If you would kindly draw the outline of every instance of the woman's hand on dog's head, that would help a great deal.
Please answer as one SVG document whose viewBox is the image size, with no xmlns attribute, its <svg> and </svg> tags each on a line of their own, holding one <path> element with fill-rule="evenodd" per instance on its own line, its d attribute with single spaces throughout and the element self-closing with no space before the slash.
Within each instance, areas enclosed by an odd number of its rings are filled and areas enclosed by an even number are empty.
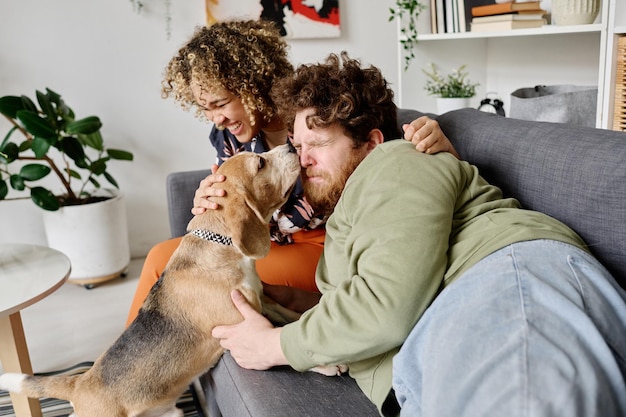
<svg viewBox="0 0 626 417">
<path fill-rule="evenodd" d="M 208 209 L 219 209 L 221 205 L 209 199 L 212 197 L 221 197 L 226 195 L 225 190 L 218 188 L 214 188 L 212 184 L 225 181 L 226 177 L 220 174 L 211 174 L 201 181 L 197 190 L 196 190 L 193 202 L 194 206 L 191 211 L 195 216 L 203 213 Z M 213 165 L 211 170 L 215 173 L 217 169 L 217 165 Z"/>
</svg>

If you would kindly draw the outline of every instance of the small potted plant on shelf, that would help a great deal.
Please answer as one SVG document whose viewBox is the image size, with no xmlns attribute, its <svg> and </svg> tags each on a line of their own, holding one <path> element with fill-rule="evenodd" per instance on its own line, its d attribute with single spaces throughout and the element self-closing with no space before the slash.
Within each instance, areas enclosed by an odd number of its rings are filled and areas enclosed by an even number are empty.
<svg viewBox="0 0 626 417">
<path fill-rule="evenodd" d="M 414 48 L 418 41 L 418 31 L 417 24 L 420 13 L 426 9 L 426 5 L 422 4 L 419 0 L 396 0 L 396 7 L 389 9 L 390 13 L 389 22 L 397 18 L 400 22 L 400 31 L 401 37 L 399 41 L 403 48 L 405 53 L 404 58 L 405 63 L 404 70 L 406 71 L 409 67 L 411 62 L 415 57 Z"/>
<path fill-rule="evenodd" d="M 29 197 L 9 197 L 9 187 L 19 193 L 28 193 L 31 200 L 43 209 L 44 225 L 49 246 L 64 252 L 72 263 L 72 279 L 89 281 L 119 276 L 128 265 L 129 257 L 125 210 L 122 195 L 116 191 L 119 185 L 107 170 L 110 160 L 133 160 L 132 153 L 117 149 L 105 148 L 100 130 L 103 125 L 97 115 L 76 119 L 74 112 L 55 91 L 36 92 L 37 104 L 25 95 L 0 97 L 0 112 L 10 123 L 11 127 L 0 143 L 0 201 L 22 199 Z M 93 259 L 99 253 L 116 258 L 112 260 Z M 49 185 L 55 178 L 60 185 L 55 192 Z M 114 189 L 102 188 L 102 180 L 107 181 Z M 96 213 L 84 213 L 94 209 Z M 84 237 L 76 237 L 75 232 Z"/>
<path fill-rule="evenodd" d="M 438 113 L 441 114 L 454 109 L 469 107 L 469 99 L 475 96 L 478 83 L 471 82 L 468 78 L 469 73 L 466 70 L 466 65 L 462 65 L 458 68 L 446 75 L 442 75 L 437 67 L 434 63 L 430 63 L 428 70 L 424 69 L 422 70 L 427 77 L 425 88 L 429 95 L 437 96 Z"/>
</svg>

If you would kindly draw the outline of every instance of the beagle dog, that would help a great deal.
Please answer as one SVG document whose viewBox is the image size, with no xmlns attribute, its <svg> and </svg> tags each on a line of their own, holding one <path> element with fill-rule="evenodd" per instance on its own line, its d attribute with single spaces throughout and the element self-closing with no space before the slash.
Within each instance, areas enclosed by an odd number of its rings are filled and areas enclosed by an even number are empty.
<svg viewBox="0 0 626 417">
<path fill-rule="evenodd" d="M 191 219 L 186 234 L 141 308 L 139 315 L 106 352 L 100 356 L 89 371 L 81 375 L 45 377 L 6 373 L 0 377 L 0 388 L 24 394 L 32 398 L 51 397 L 71 401 L 75 417 L 178 417 L 184 414 L 174 406 L 176 401 L 194 379 L 214 366 L 225 350 L 210 334 L 215 325 L 235 324 L 243 319 L 229 297 L 233 289 L 240 290 L 252 306 L 261 311 L 262 286 L 255 268 L 255 260 L 266 256 L 270 249 L 269 220 L 273 212 L 285 203 L 300 172 L 298 156 L 286 144 L 263 154 L 244 152 L 229 158 L 217 171 L 229 178 L 225 182 L 212 185 L 226 190 L 226 196 L 213 198 L 222 208 L 208 211 Z M 328 374 L 337 374 L 332 368 Z"/>
</svg>

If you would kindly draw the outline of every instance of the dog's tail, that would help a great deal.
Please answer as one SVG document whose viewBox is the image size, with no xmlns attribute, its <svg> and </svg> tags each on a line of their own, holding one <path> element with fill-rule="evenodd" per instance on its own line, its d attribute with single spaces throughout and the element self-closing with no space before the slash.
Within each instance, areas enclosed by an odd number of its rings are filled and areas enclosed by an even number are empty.
<svg viewBox="0 0 626 417">
<path fill-rule="evenodd" d="M 81 375 L 63 376 L 37 376 L 15 373 L 6 373 L 0 376 L 0 389 L 6 390 L 11 392 L 23 394 L 31 398 L 38 398 L 47 397 L 70 401 L 77 379 Z"/>
</svg>

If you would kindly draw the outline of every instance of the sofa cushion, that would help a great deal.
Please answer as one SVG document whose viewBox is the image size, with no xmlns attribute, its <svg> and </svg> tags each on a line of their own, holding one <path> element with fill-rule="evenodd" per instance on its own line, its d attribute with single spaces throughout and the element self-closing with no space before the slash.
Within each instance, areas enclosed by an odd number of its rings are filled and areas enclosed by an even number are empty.
<svg viewBox="0 0 626 417">
<path fill-rule="evenodd" d="M 626 286 L 626 133 L 564 124 L 526 121 L 508 118 L 471 109 L 461 109 L 436 117 L 443 131 L 451 140 L 463 159 L 477 166 L 485 179 L 502 189 L 505 195 L 517 198 L 525 208 L 543 212 L 563 222 L 574 229 L 584 239 L 592 253 L 606 266 L 622 287 Z"/>
</svg>

